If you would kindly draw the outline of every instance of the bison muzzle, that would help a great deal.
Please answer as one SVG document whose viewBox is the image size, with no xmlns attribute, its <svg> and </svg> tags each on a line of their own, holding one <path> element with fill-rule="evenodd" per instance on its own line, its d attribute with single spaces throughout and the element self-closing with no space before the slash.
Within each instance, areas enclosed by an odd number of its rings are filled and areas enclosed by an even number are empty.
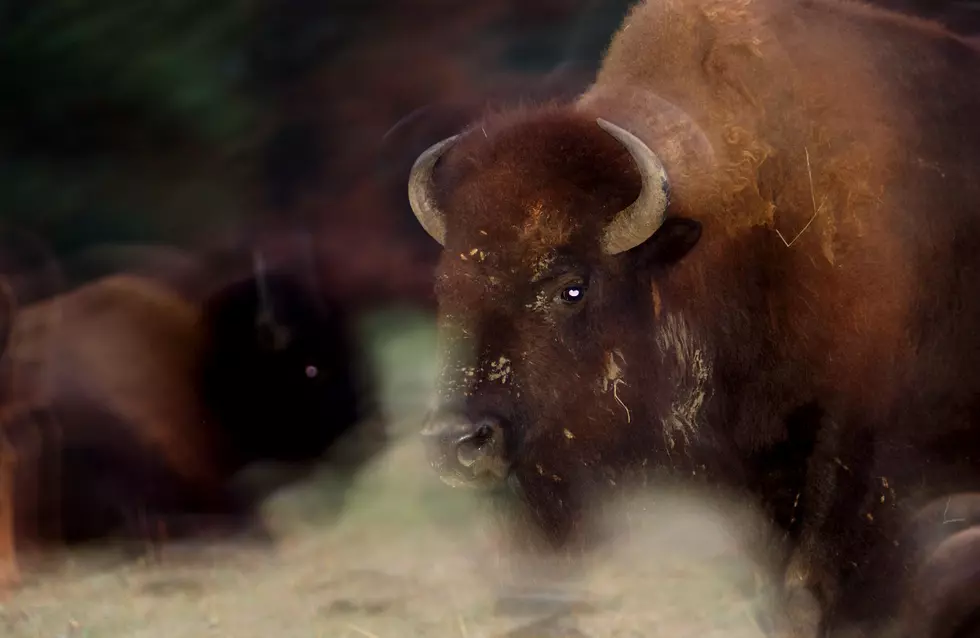
<svg viewBox="0 0 980 638">
<path fill-rule="evenodd" d="M 486 415 L 474 420 L 454 411 L 441 411 L 428 419 L 422 433 L 425 438 L 431 464 L 443 481 L 452 486 L 461 486 L 477 484 L 490 484 L 506 478 L 509 470 L 505 442 L 505 423 L 500 419 Z"/>
</svg>

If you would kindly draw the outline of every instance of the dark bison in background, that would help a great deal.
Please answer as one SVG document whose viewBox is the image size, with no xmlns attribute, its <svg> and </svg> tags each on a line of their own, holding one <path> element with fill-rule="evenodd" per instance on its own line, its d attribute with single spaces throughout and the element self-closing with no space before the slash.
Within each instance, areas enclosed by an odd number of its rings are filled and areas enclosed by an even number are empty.
<svg viewBox="0 0 980 638">
<path fill-rule="evenodd" d="M 269 243 L 266 248 L 254 250 L 200 301 L 202 325 L 205 333 L 200 382 L 202 400 L 221 427 L 230 431 L 230 441 L 242 466 L 253 461 L 272 461 L 305 471 L 326 455 L 333 466 L 355 472 L 387 443 L 387 429 L 379 412 L 375 373 L 356 328 L 357 310 L 348 299 L 333 290 L 319 267 L 307 236 L 285 236 Z M 232 255 L 243 255 L 241 248 Z"/>
<path fill-rule="evenodd" d="M 373 389 L 367 365 L 343 308 L 294 265 L 272 254 L 252 271 L 214 269 L 198 276 L 214 275 L 216 284 L 197 288 L 200 298 L 178 293 L 180 276 L 169 285 L 147 276 L 112 275 L 17 309 L 14 303 L 4 303 L 3 325 L 9 326 L 2 361 L 0 416 L 0 505 L 0 569 L 6 582 L 17 581 L 17 554 L 52 543 L 72 543 L 110 538 L 166 540 L 213 533 L 264 532 L 253 505 L 281 481 L 243 486 L 234 481 L 243 469 L 260 462 L 277 462 L 293 469 L 284 479 L 296 478 L 344 441 L 341 465 L 352 474 L 386 443 L 384 426 L 374 415 Z"/>
<path fill-rule="evenodd" d="M 443 246 L 436 282 L 442 349 L 439 401 L 423 429 L 434 467 L 448 483 L 511 489 L 523 504 L 524 517 L 553 548 L 567 548 L 593 539 L 589 513 L 607 490 L 663 478 L 741 494 L 762 506 L 789 543 L 780 561 L 793 602 L 806 590 L 818 600 L 823 631 L 875 626 L 899 615 L 912 635 L 947 636 L 967 627 L 980 603 L 976 572 L 929 570 L 976 556 L 970 493 L 980 488 L 975 456 L 980 455 L 980 277 L 980 126 L 980 49 L 937 25 L 850 1 L 675 0 L 642 2 L 625 18 L 591 87 L 574 101 L 493 112 L 421 154 L 409 179 L 409 201 L 423 228 Z M 952 524 L 938 503 L 960 512 Z M 946 599 L 919 596 L 931 586 Z"/>
</svg>

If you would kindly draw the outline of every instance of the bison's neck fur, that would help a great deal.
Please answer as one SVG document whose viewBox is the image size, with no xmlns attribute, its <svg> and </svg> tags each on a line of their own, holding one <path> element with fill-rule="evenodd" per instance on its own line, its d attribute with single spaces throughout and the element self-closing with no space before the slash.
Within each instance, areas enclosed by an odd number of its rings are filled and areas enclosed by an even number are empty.
<svg viewBox="0 0 980 638">
<path fill-rule="evenodd" d="M 698 218 L 706 227 L 697 258 L 679 268 L 662 286 L 663 307 L 686 307 L 694 323 L 727 320 L 735 328 L 724 356 L 737 362 L 729 373 L 738 379 L 747 369 L 771 371 L 744 382 L 765 397 L 784 396 L 772 410 L 781 413 L 809 394 L 832 393 L 843 404 L 861 405 L 870 414 L 882 418 L 892 404 L 913 350 L 937 338 L 916 332 L 921 291 L 911 282 L 938 271 L 935 252 L 953 227 L 965 228 L 966 203 L 980 194 L 971 174 L 977 158 L 942 165 L 941 136 L 961 122 L 960 134 L 976 130 L 961 113 L 977 102 L 968 64 L 955 61 L 978 58 L 970 46 L 937 26 L 850 2 L 791 3 L 771 1 L 673 0 L 638 4 L 613 40 L 594 86 L 578 101 L 576 108 L 629 126 L 661 154 L 673 186 L 671 214 Z M 687 142 L 676 148 L 677 130 L 663 121 L 663 99 L 684 113 Z M 909 220 L 910 210 L 927 211 L 939 205 L 949 217 Z M 975 132 L 955 142 L 975 149 L 980 139 Z M 759 438 L 758 428 L 746 422 L 742 439 Z M 842 388 L 854 388 L 861 396 L 839 397 Z M 910 47 L 928 47 L 929 54 L 909 55 Z M 755 298 L 730 294 L 735 290 L 755 290 Z M 952 267 L 966 255 L 958 252 L 945 262 Z M 947 384 L 951 397 L 963 380 Z"/>
</svg>

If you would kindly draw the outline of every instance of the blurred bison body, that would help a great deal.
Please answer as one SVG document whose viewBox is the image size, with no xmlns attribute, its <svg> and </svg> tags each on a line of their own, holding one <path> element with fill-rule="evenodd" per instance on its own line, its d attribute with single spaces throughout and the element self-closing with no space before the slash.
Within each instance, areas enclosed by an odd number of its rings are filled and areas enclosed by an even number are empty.
<svg viewBox="0 0 980 638">
<path fill-rule="evenodd" d="M 227 464 L 219 431 L 206 426 L 193 380 L 202 343 L 194 307 L 165 289 L 133 277 L 113 277 L 22 308 L 14 316 L 13 329 L 3 363 L 4 393 L 2 431 L 6 448 L 13 458 L 13 477 L 8 500 L 13 503 L 12 520 L 4 521 L 18 546 L 57 539 L 82 540 L 113 533 L 135 534 L 139 510 L 150 516 L 171 504 L 222 500 L 222 474 Z"/>
<path fill-rule="evenodd" d="M 143 277 L 111 276 L 22 309 L 16 315 L 4 362 L 3 444 L 13 461 L 13 481 L 7 481 L 7 500 L 15 505 L 7 520 L 0 520 L 13 540 L 10 551 L 39 543 L 158 536 L 161 525 L 167 538 L 258 529 L 251 506 L 260 493 L 240 494 L 231 482 L 239 471 L 255 462 L 278 461 L 308 466 L 370 411 L 345 315 L 317 302 L 287 272 L 273 272 L 223 286 L 200 306 Z M 255 296 L 257 284 L 269 294 L 266 299 Z"/>
<path fill-rule="evenodd" d="M 46 408 L 37 408 L 10 415 L 4 424 L 6 440 L 18 465 L 13 493 L 16 506 L 13 519 L 14 538 L 25 546 L 61 543 L 72 544 L 107 538 L 150 540 L 164 530 L 166 537 L 174 540 L 229 525 L 231 530 L 245 530 L 250 522 L 248 508 L 223 489 L 220 481 L 203 480 L 174 464 L 169 454 L 135 425 L 104 405 L 91 401 L 75 401 L 70 404 L 58 402 Z M 193 444 L 195 433 L 183 433 L 187 438 L 183 445 Z"/>
<path fill-rule="evenodd" d="M 827 625 L 893 613 L 918 557 L 914 543 L 899 542 L 915 512 L 937 498 L 980 487 L 973 459 L 980 451 L 977 357 L 980 352 L 980 208 L 980 132 L 975 123 L 980 51 L 934 25 L 855 3 L 700 0 L 645 2 L 633 10 L 610 46 L 594 85 L 573 103 L 494 113 L 420 155 L 409 181 L 409 200 L 423 227 L 445 247 L 436 276 L 444 357 L 439 400 L 424 429 L 434 465 L 447 482 L 516 487 L 537 527 L 555 547 L 589 536 L 586 507 L 605 488 L 661 477 L 697 480 L 750 494 L 791 541 L 786 579 L 815 593 Z"/>
<path fill-rule="evenodd" d="M 355 423 L 364 420 L 371 408 L 367 401 L 367 375 L 354 348 L 350 320 L 344 308 L 329 298 L 310 294 L 298 280 L 283 271 L 233 282 L 207 300 L 203 313 L 206 336 L 202 384 L 204 404 L 210 406 L 218 422 L 235 428 L 230 434 L 240 464 L 256 460 L 307 462 L 317 458 Z"/>
</svg>

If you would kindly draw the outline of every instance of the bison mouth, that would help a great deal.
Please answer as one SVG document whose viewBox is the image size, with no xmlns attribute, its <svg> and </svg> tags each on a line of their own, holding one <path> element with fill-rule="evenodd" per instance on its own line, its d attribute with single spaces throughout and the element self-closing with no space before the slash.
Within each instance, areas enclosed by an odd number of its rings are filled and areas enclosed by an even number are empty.
<svg viewBox="0 0 980 638">
<path fill-rule="evenodd" d="M 439 415 L 428 420 L 422 432 L 430 465 L 444 483 L 452 487 L 462 487 L 482 489 L 491 489 L 505 484 L 511 472 L 512 466 L 505 449 L 504 429 L 499 420 L 487 417 L 475 422 L 458 415 Z"/>
</svg>

